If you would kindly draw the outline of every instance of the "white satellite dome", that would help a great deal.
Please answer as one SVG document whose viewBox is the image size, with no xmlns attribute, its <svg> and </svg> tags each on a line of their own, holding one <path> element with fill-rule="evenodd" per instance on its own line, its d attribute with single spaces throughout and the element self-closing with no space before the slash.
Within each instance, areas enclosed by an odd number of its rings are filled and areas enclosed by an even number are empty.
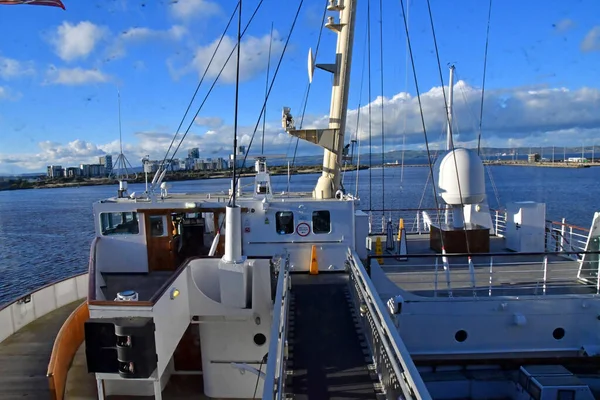
<svg viewBox="0 0 600 400">
<path fill-rule="evenodd" d="M 445 155 L 438 164 L 438 184 L 439 194 L 447 205 L 475 204 L 480 203 L 485 199 L 485 180 L 483 163 L 479 156 L 474 152 L 468 149 L 462 148 L 456 148 Z"/>
</svg>

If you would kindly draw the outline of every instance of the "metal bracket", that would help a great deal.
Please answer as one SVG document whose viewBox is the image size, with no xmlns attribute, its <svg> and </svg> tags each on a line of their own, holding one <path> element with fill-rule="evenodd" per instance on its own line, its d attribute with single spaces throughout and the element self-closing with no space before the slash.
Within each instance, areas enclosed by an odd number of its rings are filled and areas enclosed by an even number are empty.
<svg viewBox="0 0 600 400">
<path fill-rule="evenodd" d="M 291 135 L 320 146 L 334 153 L 338 152 L 337 151 L 337 147 L 338 129 L 305 129 L 301 130 L 290 130 L 287 132 Z"/>
</svg>

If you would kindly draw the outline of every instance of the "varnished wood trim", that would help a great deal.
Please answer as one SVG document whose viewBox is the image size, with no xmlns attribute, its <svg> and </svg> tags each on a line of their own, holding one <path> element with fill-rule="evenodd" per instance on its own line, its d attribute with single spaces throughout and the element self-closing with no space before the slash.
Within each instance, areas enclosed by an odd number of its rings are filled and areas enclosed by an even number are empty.
<svg viewBox="0 0 600 400">
<path fill-rule="evenodd" d="M 53 400 L 63 400 L 69 369 L 74 357 L 85 338 L 84 328 L 84 324 L 89 318 L 89 311 L 87 303 L 84 302 L 74 310 L 66 320 L 62 326 L 55 339 L 47 371 L 47 375 L 50 392 Z"/>
<path fill-rule="evenodd" d="M 130 307 L 130 306 L 135 307 L 152 307 L 155 303 L 151 301 L 119 301 L 97 300 L 92 300 L 87 303 L 92 306 L 121 306 L 121 307 L 125 306 Z"/>
</svg>

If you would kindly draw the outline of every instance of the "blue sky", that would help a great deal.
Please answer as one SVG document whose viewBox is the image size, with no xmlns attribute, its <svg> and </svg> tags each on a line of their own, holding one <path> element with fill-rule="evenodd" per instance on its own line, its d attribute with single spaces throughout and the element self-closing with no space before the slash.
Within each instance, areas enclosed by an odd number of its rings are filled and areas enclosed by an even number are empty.
<svg viewBox="0 0 600 400">
<path fill-rule="evenodd" d="M 230 0 L 135 0 L 87 1 L 65 0 L 66 9 L 31 6 L 0 6 L 0 173 L 42 171 L 47 164 L 75 165 L 95 161 L 100 154 L 118 154 L 118 121 L 117 90 L 121 92 L 123 140 L 126 154 L 134 165 L 146 154 L 162 158 L 215 45 L 237 2 Z M 600 93 L 597 79 L 600 62 L 600 7 L 595 0 L 574 1 L 495 1 L 492 14 L 483 126 L 483 141 L 492 146 L 593 145 L 600 122 Z M 431 0 L 445 85 L 448 62 L 456 63 L 459 82 L 455 88 L 456 142 L 472 146 L 478 126 L 488 2 Z M 423 136 L 411 69 L 407 81 L 405 36 L 399 1 L 385 0 L 383 14 L 384 126 L 386 150 L 400 149 L 403 141 L 411 148 L 422 146 Z M 240 142 L 247 143 L 262 106 L 271 24 L 274 28 L 271 76 L 282 52 L 299 0 L 265 0 L 242 44 L 242 77 L 240 111 Z M 306 63 L 307 49 L 316 46 L 325 0 L 305 0 L 269 102 L 265 139 L 270 153 L 293 155 L 293 142 L 280 128 L 280 107 L 289 105 L 298 120 L 307 83 Z M 411 0 L 408 15 L 412 44 L 430 141 L 440 141 L 445 119 L 439 75 L 426 3 Z M 193 126 L 178 155 L 185 155 L 189 147 L 200 147 L 202 157 L 226 156 L 230 153 L 233 131 L 234 57 Z M 361 98 L 361 152 L 368 151 L 366 74 L 364 70 L 367 2 L 359 0 L 346 140 L 356 133 L 357 106 Z M 372 32 L 371 89 L 373 151 L 380 151 L 381 120 L 379 4 L 371 1 Z M 307 108 L 305 126 L 324 126 L 329 109 L 331 77 L 323 71 L 316 71 Z M 324 64 L 334 59 L 335 34 L 325 29 L 318 60 Z M 235 18 L 214 66 L 220 69 L 235 40 L 237 23 Z M 196 110 L 216 73 L 211 69 L 192 110 Z M 244 25 L 259 0 L 244 0 L 243 17 Z M 319 154 L 321 149 L 304 143 L 299 148 L 301 154 Z M 252 149 L 258 153 L 260 141 L 258 136 Z M 360 83 L 363 72 L 365 81 L 361 96 Z"/>
</svg>

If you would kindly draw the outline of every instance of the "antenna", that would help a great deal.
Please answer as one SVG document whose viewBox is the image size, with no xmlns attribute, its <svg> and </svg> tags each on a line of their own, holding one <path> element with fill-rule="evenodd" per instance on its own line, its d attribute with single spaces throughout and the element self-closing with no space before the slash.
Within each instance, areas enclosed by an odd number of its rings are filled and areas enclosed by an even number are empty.
<svg viewBox="0 0 600 400">
<path fill-rule="evenodd" d="M 121 91 L 117 90 L 118 98 L 118 113 L 119 135 L 119 139 L 120 153 L 117 158 L 114 164 L 113 169 L 110 175 L 116 177 L 117 180 L 121 181 L 130 179 L 137 180 L 137 173 L 134 172 L 132 166 L 126 157 L 123 152 L 122 137 L 121 112 L 121 101 L 120 92 Z"/>
</svg>

